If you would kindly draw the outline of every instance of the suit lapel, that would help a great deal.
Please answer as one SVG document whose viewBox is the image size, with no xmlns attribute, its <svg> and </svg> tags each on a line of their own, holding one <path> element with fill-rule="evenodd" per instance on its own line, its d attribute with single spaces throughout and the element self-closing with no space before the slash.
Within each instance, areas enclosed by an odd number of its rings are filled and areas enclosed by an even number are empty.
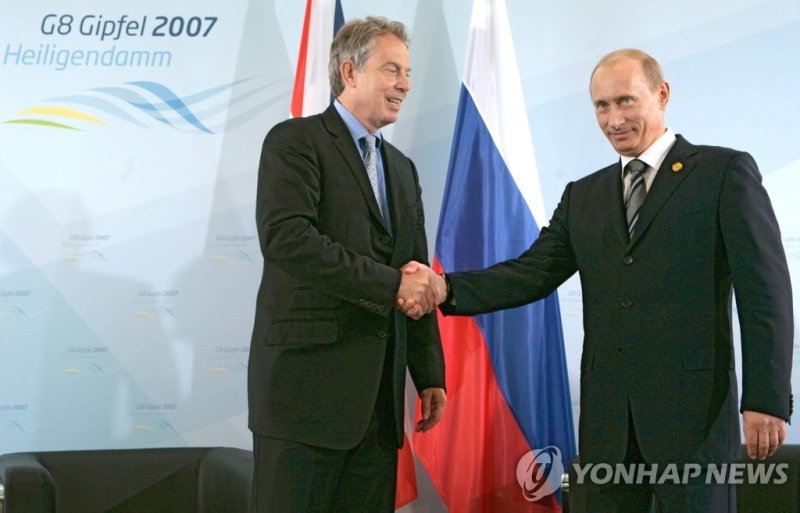
<svg viewBox="0 0 800 513">
<path fill-rule="evenodd" d="M 384 140 L 382 144 L 382 153 L 387 190 L 387 197 L 390 213 L 394 238 L 397 239 L 403 229 L 407 228 L 405 220 L 407 213 L 402 211 L 403 206 L 409 202 L 403 200 L 404 185 L 402 180 L 404 176 L 408 176 L 405 169 L 401 165 L 402 160 L 399 155 L 394 154 L 398 151 Z"/>
<path fill-rule="evenodd" d="M 621 245 L 627 246 L 629 242 L 627 230 L 627 223 L 623 206 L 622 187 L 621 175 L 622 171 L 619 160 L 616 165 L 610 166 L 605 176 L 606 182 L 604 188 L 611 191 L 611 201 L 609 211 L 612 212 L 612 224 L 613 230 Z"/>
<path fill-rule="evenodd" d="M 695 164 L 693 156 L 696 152 L 694 146 L 678 135 L 675 143 L 668 153 L 659 169 L 654 181 L 641 208 L 634 235 L 630 241 L 629 247 L 635 245 L 642 237 L 662 207 L 682 182 L 690 173 Z"/>
<path fill-rule="evenodd" d="M 324 124 L 333 137 L 334 144 L 346 162 L 366 202 L 373 217 L 386 228 L 376 199 L 365 168 L 364 163 L 346 126 L 333 106 L 329 106 L 322 114 Z"/>
<path fill-rule="evenodd" d="M 407 263 L 410 256 L 409 249 L 414 247 L 416 243 L 417 225 L 419 221 L 411 210 L 409 206 L 415 204 L 417 191 L 415 187 L 413 164 L 396 148 L 385 140 L 382 144 L 384 171 L 386 175 L 387 193 L 392 225 L 393 251 L 391 262 L 393 266 L 399 267 Z"/>
</svg>

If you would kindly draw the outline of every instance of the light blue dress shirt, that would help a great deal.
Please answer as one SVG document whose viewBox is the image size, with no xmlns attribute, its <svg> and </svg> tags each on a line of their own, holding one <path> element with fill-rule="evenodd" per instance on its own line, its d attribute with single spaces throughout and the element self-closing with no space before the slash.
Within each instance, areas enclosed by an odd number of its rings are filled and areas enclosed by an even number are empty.
<svg viewBox="0 0 800 513">
<path fill-rule="evenodd" d="M 387 198 L 385 172 L 380 147 L 382 143 L 382 136 L 380 130 L 374 134 L 376 137 L 376 159 L 378 190 L 380 206 L 386 226 L 390 234 L 392 231 L 391 218 Z M 364 143 L 363 138 L 370 134 L 362 124 L 337 100 L 334 100 L 334 106 L 347 127 L 363 160 L 366 155 L 366 146 Z"/>
</svg>

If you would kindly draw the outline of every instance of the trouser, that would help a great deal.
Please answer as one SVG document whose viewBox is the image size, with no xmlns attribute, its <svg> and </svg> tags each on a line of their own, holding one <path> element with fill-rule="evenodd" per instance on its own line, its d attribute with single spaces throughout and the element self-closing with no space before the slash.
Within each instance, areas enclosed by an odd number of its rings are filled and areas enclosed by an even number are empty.
<svg viewBox="0 0 800 513">
<path fill-rule="evenodd" d="M 251 513 L 390 513 L 394 511 L 397 461 L 397 448 L 380 436 L 377 415 L 373 415 L 364 438 L 357 446 L 349 450 L 339 450 L 314 447 L 295 442 L 254 435 L 254 463 L 253 492 L 251 502 Z"/>
<path fill-rule="evenodd" d="M 660 513 L 736 513 L 735 485 L 715 482 L 706 483 L 706 472 L 701 472 L 699 476 L 680 483 L 667 479 L 663 484 L 651 483 L 652 479 L 646 479 L 640 484 L 614 484 L 613 480 L 600 484 L 586 481 L 587 513 L 649 513 L 653 511 Z M 629 410 L 628 443 L 624 464 L 627 466 L 645 463 L 640 451 L 632 421 L 632 416 Z"/>
</svg>

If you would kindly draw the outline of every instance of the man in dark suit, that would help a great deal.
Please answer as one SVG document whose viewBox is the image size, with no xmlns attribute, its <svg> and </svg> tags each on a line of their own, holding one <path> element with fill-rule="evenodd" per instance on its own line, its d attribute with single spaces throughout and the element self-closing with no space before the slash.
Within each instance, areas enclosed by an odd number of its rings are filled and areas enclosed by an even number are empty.
<svg viewBox="0 0 800 513">
<path fill-rule="evenodd" d="M 481 271 L 449 274 L 437 284 L 442 291 L 449 282 L 448 300 L 441 307 L 445 314 L 469 315 L 519 306 L 546 296 L 577 271 L 581 277 L 585 336 L 581 364 L 580 454 L 582 463 L 708 465 L 736 461 L 740 455 L 739 408 L 742 412 L 749 457 L 763 459 L 782 445 L 791 411 L 790 381 L 793 340 L 792 300 L 789 274 L 776 219 L 754 160 L 746 153 L 719 147 L 694 145 L 665 126 L 664 113 L 671 91 L 656 60 L 639 50 L 620 50 L 604 57 L 595 68 L 589 87 L 599 125 L 621 160 L 567 186 L 549 225 L 523 255 Z M 654 498 L 660 512 L 670 513 L 735 511 L 734 486 L 705 486 L 705 475 L 688 483 L 590 486 L 588 508 L 589 512 L 647 513 Z M 735 288 L 742 342 L 743 392 L 739 406 L 732 345 L 731 300 Z M 409 300 L 402 307 L 416 308 Z"/>
<path fill-rule="evenodd" d="M 443 356 L 435 314 L 412 321 L 393 308 L 397 297 L 408 298 L 427 306 L 436 304 L 428 277 L 401 273 L 400 267 L 409 260 L 428 260 L 419 178 L 412 161 L 381 137 L 380 128 L 396 120 L 401 104 L 410 89 L 408 39 L 402 24 L 381 18 L 367 18 L 346 23 L 334 39 L 331 50 L 330 79 L 336 102 L 321 114 L 280 123 L 269 132 L 263 145 L 258 182 L 256 216 L 264 263 L 249 362 L 249 425 L 253 433 L 255 457 L 253 511 L 261 513 L 324 512 L 391 512 L 394 508 L 397 450 L 403 442 L 405 376 L 407 367 L 421 396 L 423 417 L 416 430 L 426 431 L 439 421 L 445 405 Z"/>
</svg>

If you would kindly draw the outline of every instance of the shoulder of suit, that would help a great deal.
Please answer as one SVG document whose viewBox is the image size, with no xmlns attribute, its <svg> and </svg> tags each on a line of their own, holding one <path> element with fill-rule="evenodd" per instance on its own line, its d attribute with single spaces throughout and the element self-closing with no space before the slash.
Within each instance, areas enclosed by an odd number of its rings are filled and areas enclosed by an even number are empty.
<svg viewBox="0 0 800 513">
<path fill-rule="evenodd" d="M 695 151 L 701 154 L 728 155 L 732 155 L 745 153 L 744 151 L 738 150 L 732 148 L 720 146 L 710 145 L 694 145 L 693 148 Z"/>
<path fill-rule="evenodd" d="M 321 114 L 304 117 L 290 118 L 282 121 L 273 126 L 268 132 L 266 137 L 266 141 L 277 143 L 280 142 L 290 143 L 296 140 L 302 134 L 312 134 L 321 131 L 326 131 L 323 123 Z"/>
<path fill-rule="evenodd" d="M 322 124 L 322 113 L 310 116 L 289 118 L 285 120 L 281 121 L 274 125 L 270 132 L 274 131 L 291 130 L 301 130 L 315 127 L 316 126 Z"/>
<path fill-rule="evenodd" d="M 745 153 L 744 151 L 716 145 L 701 145 L 689 143 L 681 134 L 676 134 L 677 140 L 670 152 L 677 150 L 687 153 L 697 153 L 705 156 L 712 155 L 716 156 L 723 155 L 732 155 Z"/>
</svg>

